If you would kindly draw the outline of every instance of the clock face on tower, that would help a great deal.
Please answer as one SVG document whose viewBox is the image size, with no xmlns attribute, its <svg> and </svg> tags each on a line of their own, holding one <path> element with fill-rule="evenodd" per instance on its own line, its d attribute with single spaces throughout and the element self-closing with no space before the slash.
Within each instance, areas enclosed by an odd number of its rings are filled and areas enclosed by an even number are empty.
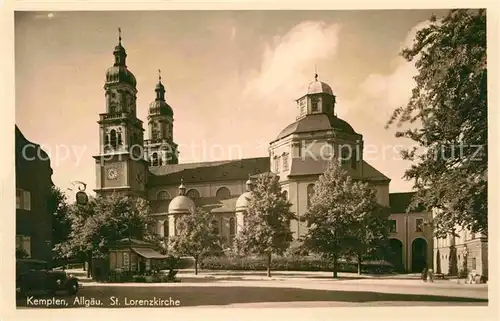
<svg viewBox="0 0 500 321">
<path fill-rule="evenodd" d="M 110 167 L 112 168 L 108 168 L 107 173 L 108 180 L 109 179 L 116 179 L 118 176 L 118 172 L 116 168 Z"/>
</svg>

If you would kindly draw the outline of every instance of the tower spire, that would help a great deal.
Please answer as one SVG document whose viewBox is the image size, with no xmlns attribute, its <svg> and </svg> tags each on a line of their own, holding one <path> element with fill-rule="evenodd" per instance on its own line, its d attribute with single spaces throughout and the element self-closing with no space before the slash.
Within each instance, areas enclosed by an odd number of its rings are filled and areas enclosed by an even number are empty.
<svg viewBox="0 0 500 321">
<path fill-rule="evenodd" d="M 119 39 L 119 45 L 121 45 L 121 39 L 122 41 L 121 33 L 121 29 L 122 28 L 118 27 Z"/>
<path fill-rule="evenodd" d="M 318 79 L 317 66 L 315 63 L 315 75 L 314 76 L 316 82 Z"/>
<path fill-rule="evenodd" d="M 158 75 L 159 83 L 161 83 L 161 71 L 162 70 L 158 69 Z"/>
</svg>

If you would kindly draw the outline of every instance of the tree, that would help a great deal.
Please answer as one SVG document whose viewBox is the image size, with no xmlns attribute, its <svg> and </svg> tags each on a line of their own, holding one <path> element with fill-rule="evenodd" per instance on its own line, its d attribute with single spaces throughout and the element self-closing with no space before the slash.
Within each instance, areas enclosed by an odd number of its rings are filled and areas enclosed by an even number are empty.
<svg viewBox="0 0 500 321">
<path fill-rule="evenodd" d="M 351 251 L 357 259 L 358 265 L 358 274 L 361 274 L 361 267 L 363 258 L 368 258 L 373 259 L 382 257 L 380 254 L 387 245 L 389 225 L 389 212 L 388 208 L 381 205 L 377 202 L 376 195 L 376 191 L 366 183 L 360 182 L 354 182 L 352 186 L 350 199 L 357 205 L 352 208 L 352 212 L 346 215 L 354 215 L 354 222 L 352 226 L 352 232 L 354 236 Z"/>
<path fill-rule="evenodd" d="M 149 204 L 145 199 L 137 197 L 127 196 L 120 194 L 114 194 L 110 196 L 105 196 L 89 197 L 88 203 L 83 205 L 79 204 L 73 204 L 70 208 L 70 216 L 72 230 L 67 241 L 63 242 L 58 246 L 58 250 L 66 257 L 86 257 L 88 261 L 90 270 L 92 258 L 97 258 L 102 257 L 107 254 L 109 244 L 122 239 L 131 238 L 149 241 L 156 239 L 155 235 L 146 228 L 155 222 L 150 214 L 150 209 Z"/>
<path fill-rule="evenodd" d="M 211 223 L 214 218 L 214 216 L 197 207 L 189 214 L 179 216 L 177 221 L 176 228 L 179 232 L 176 236 L 172 236 L 170 240 L 170 245 L 174 251 L 180 254 L 189 255 L 193 257 L 195 261 L 195 274 L 198 275 L 198 264 L 200 259 L 204 255 L 220 248 L 220 242 L 219 237 L 212 228 Z"/>
<path fill-rule="evenodd" d="M 406 179 L 415 181 L 414 186 L 416 193 L 411 205 L 414 208 L 421 204 L 428 210 L 438 209 L 434 222 L 435 235 L 444 237 L 458 226 L 486 235 L 488 230 L 487 214 L 487 82 L 486 35 L 486 10 L 451 10 L 447 16 L 440 20 L 431 17 L 429 26 L 418 31 L 411 48 L 403 49 L 402 56 L 409 62 L 414 61 L 418 72 L 415 78 L 416 84 L 408 104 L 395 110 L 387 126 L 395 123 L 399 126 L 420 123 L 418 127 L 398 132 L 396 136 L 412 139 L 418 147 L 401 151 L 403 159 L 412 161 L 413 165 L 404 173 Z"/>
<path fill-rule="evenodd" d="M 436 274 L 440 274 L 442 273 L 441 266 L 441 258 L 439 249 L 437 249 L 436 254 Z"/>
<path fill-rule="evenodd" d="M 325 258 L 333 260 L 333 277 L 337 278 L 338 259 L 343 256 L 350 256 L 354 253 L 358 259 L 358 268 L 360 272 L 360 264 L 363 254 L 376 250 L 376 245 L 387 236 L 387 212 L 376 202 L 375 191 L 369 188 L 367 184 L 362 182 L 354 182 L 344 169 L 340 166 L 336 160 L 331 160 L 327 169 L 319 178 L 315 186 L 310 205 L 303 219 L 307 223 L 308 231 L 304 238 L 305 247 Z"/>
<path fill-rule="evenodd" d="M 271 278 L 271 264 L 272 254 L 282 255 L 288 248 L 293 238 L 290 226 L 291 220 L 296 217 L 290 210 L 291 204 L 287 199 L 285 193 L 282 192 L 278 176 L 260 175 L 257 180 L 252 190 L 252 197 L 249 202 L 246 213 L 244 215 L 244 224 L 241 231 L 236 235 L 236 242 L 239 248 L 243 253 L 266 256 L 267 258 L 267 276 Z"/>
<path fill-rule="evenodd" d="M 52 186 L 50 196 L 48 202 L 48 208 L 52 215 L 52 243 L 54 246 L 55 251 L 54 252 L 55 258 L 58 258 L 62 256 L 61 252 L 56 249 L 60 249 L 57 245 L 67 240 L 71 232 L 71 221 L 69 216 L 70 208 L 67 200 L 67 196 L 56 186 Z"/>
</svg>

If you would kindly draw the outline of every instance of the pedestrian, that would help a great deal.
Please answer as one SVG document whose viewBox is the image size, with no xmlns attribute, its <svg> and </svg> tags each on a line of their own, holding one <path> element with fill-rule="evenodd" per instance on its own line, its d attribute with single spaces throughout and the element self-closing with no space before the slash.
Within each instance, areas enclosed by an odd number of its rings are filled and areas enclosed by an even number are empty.
<svg viewBox="0 0 500 321">
<path fill-rule="evenodd" d="M 427 268 L 424 268 L 421 275 L 423 281 L 426 282 L 427 282 Z"/>
<path fill-rule="evenodd" d="M 434 274 L 433 273 L 433 269 L 429 269 L 427 275 L 428 273 L 428 276 L 429 282 L 433 283 Z"/>
</svg>

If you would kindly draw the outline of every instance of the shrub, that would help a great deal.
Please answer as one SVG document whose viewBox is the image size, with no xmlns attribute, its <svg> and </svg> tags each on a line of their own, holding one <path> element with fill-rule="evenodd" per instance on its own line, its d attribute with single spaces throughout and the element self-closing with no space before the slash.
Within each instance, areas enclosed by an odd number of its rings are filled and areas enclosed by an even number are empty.
<svg viewBox="0 0 500 321">
<path fill-rule="evenodd" d="M 142 275 L 134 275 L 132 279 L 133 279 L 133 282 L 142 283 L 146 283 L 148 279 L 146 276 Z"/>
<path fill-rule="evenodd" d="M 205 257 L 201 263 L 201 268 L 208 270 L 227 270 L 242 271 L 246 270 L 261 271 L 267 270 L 267 259 L 263 257 Z M 333 263 L 329 260 L 308 256 L 294 256 L 284 257 L 278 256 L 273 258 L 272 263 L 272 269 L 279 271 L 333 271 Z M 372 261 L 370 262 L 364 262 L 362 266 L 362 272 L 373 274 L 389 273 L 393 272 L 393 266 L 385 261 Z M 339 261 L 338 271 L 345 272 L 357 272 L 357 262 Z"/>
<path fill-rule="evenodd" d="M 129 282 L 133 280 L 133 276 L 130 272 L 121 270 L 122 269 L 115 269 L 117 270 L 112 270 L 110 271 L 108 281 L 114 283 L 120 283 Z"/>
</svg>

